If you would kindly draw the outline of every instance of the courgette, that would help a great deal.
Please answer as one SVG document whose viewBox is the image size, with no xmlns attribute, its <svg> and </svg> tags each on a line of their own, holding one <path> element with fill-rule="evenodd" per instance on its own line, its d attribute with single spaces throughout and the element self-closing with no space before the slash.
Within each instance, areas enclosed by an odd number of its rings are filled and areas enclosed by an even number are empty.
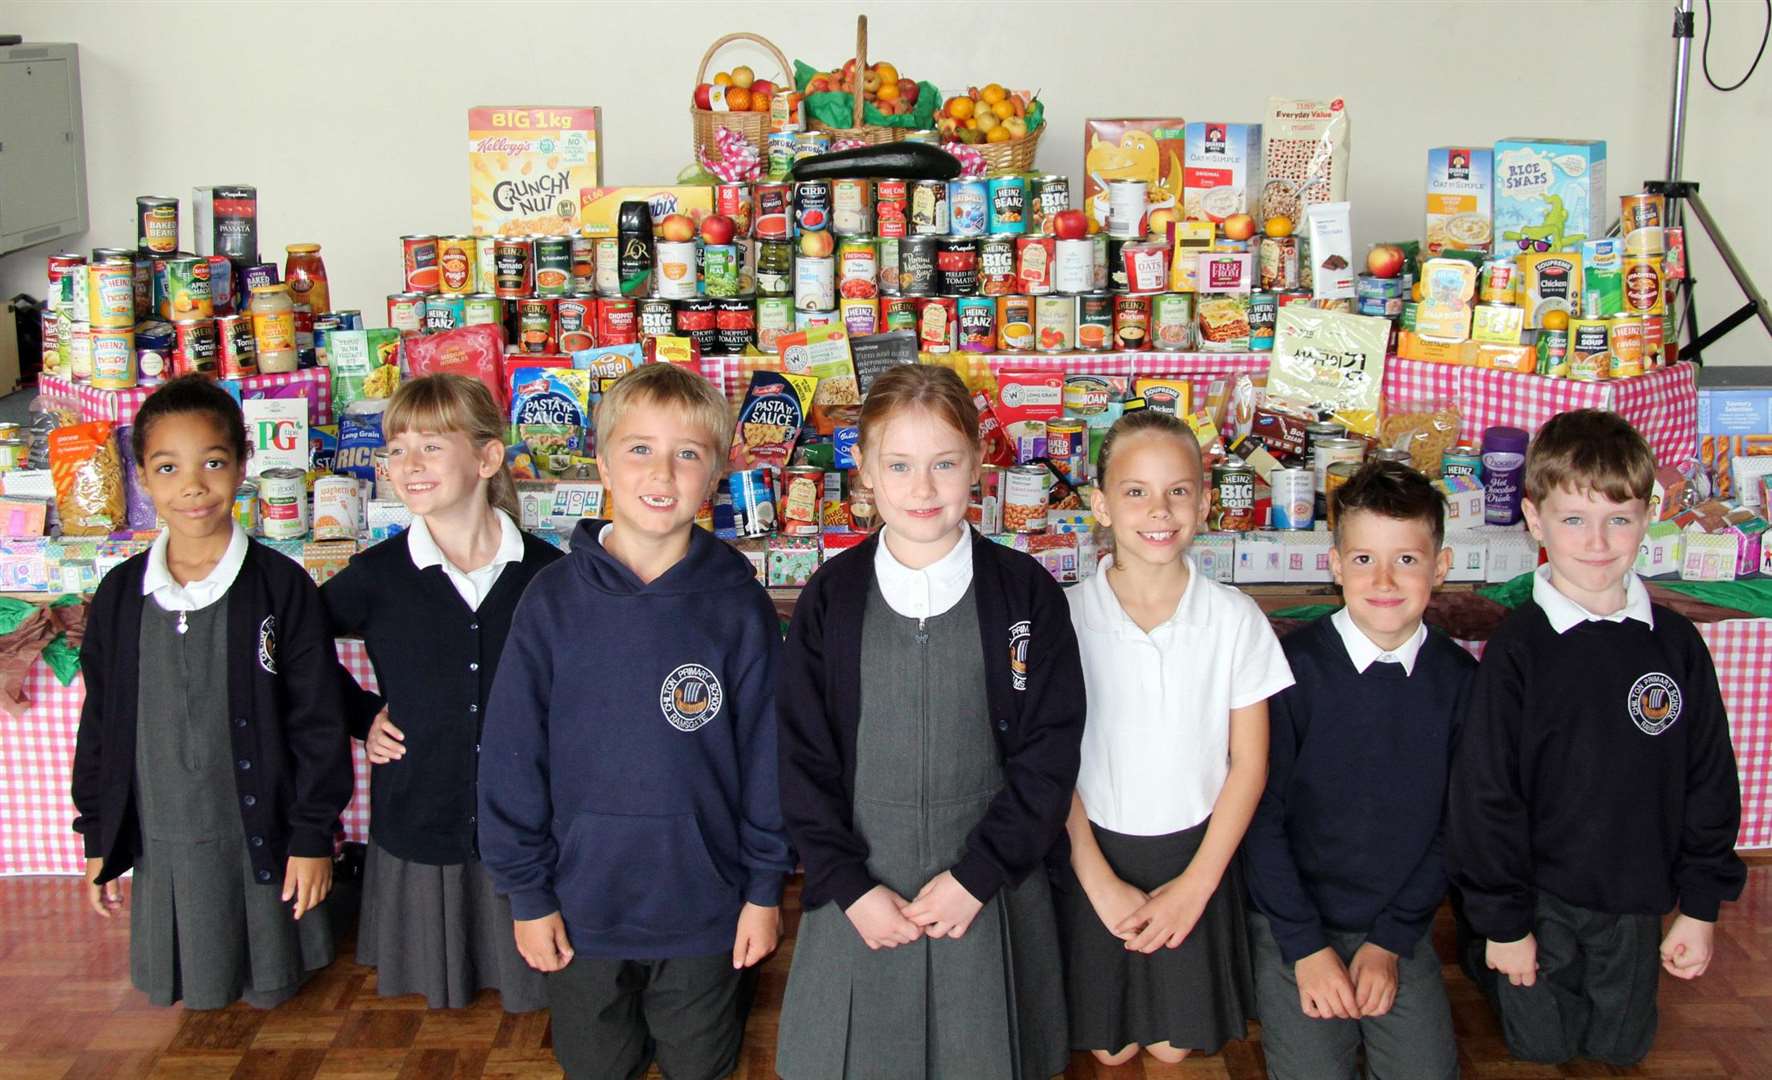
<svg viewBox="0 0 1772 1080">
<path fill-rule="evenodd" d="M 894 178 L 950 180 L 960 175 L 960 164 L 955 157 L 938 147 L 922 143 L 899 142 L 858 147 L 818 155 L 796 162 L 790 175 L 796 180 L 847 178 Z"/>
</svg>

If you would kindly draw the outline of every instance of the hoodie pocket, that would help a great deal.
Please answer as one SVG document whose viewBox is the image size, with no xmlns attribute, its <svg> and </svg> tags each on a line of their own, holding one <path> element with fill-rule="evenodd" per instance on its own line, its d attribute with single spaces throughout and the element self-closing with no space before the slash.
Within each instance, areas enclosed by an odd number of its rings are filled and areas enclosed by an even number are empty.
<svg viewBox="0 0 1772 1080">
<path fill-rule="evenodd" d="M 561 845 L 556 890 L 569 926 L 595 932 L 629 928 L 657 935 L 699 931 L 720 920 L 732 917 L 739 905 L 739 890 L 719 872 L 693 813 L 665 815 L 618 815 L 584 812 L 574 815 Z"/>
</svg>

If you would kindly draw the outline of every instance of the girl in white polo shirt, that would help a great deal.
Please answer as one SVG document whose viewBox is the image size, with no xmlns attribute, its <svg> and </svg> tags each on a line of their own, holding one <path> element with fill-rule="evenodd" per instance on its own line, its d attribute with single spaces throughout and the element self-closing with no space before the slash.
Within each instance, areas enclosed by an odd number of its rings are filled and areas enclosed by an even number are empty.
<svg viewBox="0 0 1772 1080">
<path fill-rule="evenodd" d="M 1087 714 L 1079 777 L 1068 823 L 1072 867 L 1057 896 L 1066 963 L 1072 1045 L 1113 1066 L 1129 1060 L 1143 1047 L 1162 1062 L 1178 1062 L 1191 1051 L 1216 1052 L 1227 1040 L 1243 1038 L 1254 1007 L 1237 852 L 1265 784 L 1268 739 L 1267 698 L 1294 682 L 1279 644 L 1258 605 L 1238 591 L 1202 577 L 1185 552 L 1207 513 L 1209 495 L 1199 447 L 1191 432 L 1172 415 L 1139 409 L 1116 422 L 1101 446 L 1092 512 L 1113 547 L 1096 574 L 1067 594 L 1085 671 Z"/>
</svg>

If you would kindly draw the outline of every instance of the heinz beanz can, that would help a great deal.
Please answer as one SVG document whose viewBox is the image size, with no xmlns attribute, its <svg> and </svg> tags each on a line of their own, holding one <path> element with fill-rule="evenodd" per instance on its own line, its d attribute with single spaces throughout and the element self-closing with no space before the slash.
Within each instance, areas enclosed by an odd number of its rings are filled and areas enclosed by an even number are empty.
<svg viewBox="0 0 1772 1080">
<path fill-rule="evenodd" d="M 1027 217 L 1028 186 L 1026 177 L 1016 175 L 993 177 L 988 183 L 989 201 L 989 224 L 988 231 L 992 234 L 1021 234 L 1027 232 Z"/>
</svg>

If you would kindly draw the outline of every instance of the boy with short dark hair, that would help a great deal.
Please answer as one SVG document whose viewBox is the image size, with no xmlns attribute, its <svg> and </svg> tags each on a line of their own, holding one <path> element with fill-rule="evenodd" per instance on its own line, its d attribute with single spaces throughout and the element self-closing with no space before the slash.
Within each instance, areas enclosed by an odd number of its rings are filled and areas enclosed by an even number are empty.
<svg viewBox="0 0 1772 1080">
<path fill-rule="evenodd" d="M 1455 730 L 1476 664 L 1459 646 L 1421 621 L 1432 593 L 1449 571 L 1451 551 L 1443 546 L 1444 498 L 1422 475 L 1400 464 L 1374 462 L 1337 490 L 1332 569 L 1344 592 L 1344 608 L 1291 634 L 1281 642 L 1297 683 L 1270 699 L 1270 767 L 1267 787 L 1245 840 L 1251 899 L 1250 925 L 1264 1050 L 1274 1080 L 1352 1080 L 1358 1051 L 1364 1046 L 1369 1077 L 1455 1078 L 1457 1054 L 1446 995 L 1428 930 L 1446 889 L 1441 823 Z"/>
<path fill-rule="evenodd" d="M 774 607 L 743 556 L 694 523 L 720 475 L 730 423 L 724 399 L 701 376 L 660 363 L 626 375 L 602 397 L 597 416 L 599 465 L 613 521 L 584 521 L 574 534 L 570 554 L 537 574 L 517 607 L 489 701 L 480 766 L 480 845 L 483 861 L 511 904 L 519 950 L 530 965 L 547 973 L 555 1053 L 570 1078 L 641 1076 L 654 1058 L 670 1080 L 712 1080 L 736 1069 L 747 998 L 745 973 L 777 947 L 783 878 L 794 866 L 779 808 L 773 673 L 781 642 Z"/>
<path fill-rule="evenodd" d="M 1689 619 L 1653 603 L 1632 568 L 1644 533 L 1656 461 L 1644 439 L 1615 413 L 1580 410 L 1557 415 L 1541 429 L 1526 458 L 1523 510 L 1548 559 L 1533 584 L 1533 600 L 1512 612 L 1490 639 L 1476 681 L 1454 765 L 1449 814 L 1452 873 L 1473 940 L 1461 960 L 1496 1008 L 1510 1052 L 1526 1061 L 1561 1062 L 1580 1055 L 1627 1067 L 1643 1059 L 1655 1038 L 1658 968 L 1690 980 L 1708 967 L 1720 902 L 1739 896 L 1746 870 L 1734 851 L 1740 816 L 1739 783 L 1712 657 Z M 1660 919 L 1677 904 L 1679 913 L 1663 937 Z"/>
</svg>

